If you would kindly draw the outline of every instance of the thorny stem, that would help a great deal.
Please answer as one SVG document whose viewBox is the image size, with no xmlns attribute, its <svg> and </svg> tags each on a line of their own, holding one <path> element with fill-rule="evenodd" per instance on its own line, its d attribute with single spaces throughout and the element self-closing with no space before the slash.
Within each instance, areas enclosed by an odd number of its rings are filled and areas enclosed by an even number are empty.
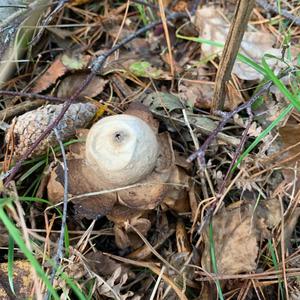
<svg viewBox="0 0 300 300">
<path fill-rule="evenodd" d="M 163 22 L 160 19 L 143 27 L 127 37 L 113 47 L 105 53 L 95 58 L 92 63 L 90 67 L 91 71 L 79 88 L 75 92 L 71 97 L 67 99 L 60 113 L 57 117 L 45 130 L 41 135 L 24 154 L 19 160 L 16 164 L 11 170 L 9 175 L 5 182 L 5 187 L 13 179 L 21 167 L 23 162 L 25 161 L 36 148 L 43 139 L 47 137 L 50 133 L 58 124 L 63 117 L 66 112 L 71 105 L 71 104 L 75 102 L 81 93 L 89 84 L 92 80 L 96 74 L 100 72 L 107 58 L 122 47 L 140 35 L 150 30 Z M 178 18 L 186 17 L 188 15 L 185 13 L 173 13 L 167 16 L 167 20 L 172 20 Z"/>
</svg>

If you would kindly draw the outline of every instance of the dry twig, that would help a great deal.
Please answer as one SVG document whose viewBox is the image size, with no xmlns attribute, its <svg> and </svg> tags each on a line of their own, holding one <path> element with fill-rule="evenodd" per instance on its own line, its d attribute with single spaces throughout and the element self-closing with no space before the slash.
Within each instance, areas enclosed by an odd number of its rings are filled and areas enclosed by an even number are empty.
<svg viewBox="0 0 300 300">
<path fill-rule="evenodd" d="M 68 173 L 67 160 L 65 151 L 64 146 L 60 137 L 58 130 L 54 127 L 54 132 L 55 134 L 61 150 L 63 160 L 64 180 L 64 194 L 63 207 L 62 220 L 60 234 L 58 242 L 57 251 L 57 252 L 54 258 L 54 266 L 52 271 L 50 280 L 52 285 L 53 285 L 54 280 L 57 269 L 58 266 L 63 257 L 63 246 L 65 231 L 67 218 L 68 196 Z M 49 290 L 46 296 L 45 295 L 45 300 L 49 299 L 51 295 L 51 294 Z"/>
<path fill-rule="evenodd" d="M 229 80 L 231 76 L 231 72 L 242 41 L 243 36 L 248 24 L 249 19 L 255 3 L 255 0 L 239 0 L 236 5 L 235 13 L 230 28 L 223 51 L 215 82 L 215 86 L 212 105 L 212 111 L 223 110 L 225 101 L 226 91 L 226 85 Z"/>
</svg>

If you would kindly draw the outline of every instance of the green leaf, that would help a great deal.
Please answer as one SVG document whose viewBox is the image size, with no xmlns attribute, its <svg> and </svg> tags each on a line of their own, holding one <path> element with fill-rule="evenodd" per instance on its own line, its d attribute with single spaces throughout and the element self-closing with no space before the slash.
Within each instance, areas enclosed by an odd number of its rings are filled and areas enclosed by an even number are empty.
<svg viewBox="0 0 300 300">
<path fill-rule="evenodd" d="M 14 255 L 14 240 L 10 234 L 9 237 L 8 254 L 8 279 L 11 290 L 13 293 L 14 295 L 15 293 L 14 288 L 13 277 L 13 273 Z"/>
<path fill-rule="evenodd" d="M 215 247 L 213 235 L 213 227 L 212 220 L 209 225 L 209 233 L 210 249 L 210 253 L 212 265 L 213 271 L 217 276 L 218 271 L 217 266 L 217 264 L 215 252 Z M 219 297 L 220 300 L 224 300 L 224 299 L 221 287 L 220 282 L 217 278 L 216 280 L 216 284 Z"/>
<path fill-rule="evenodd" d="M 148 78 L 159 79 L 162 75 L 163 72 L 160 70 L 152 66 L 149 62 L 145 61 L 137 61 L 130 65 L 129 68 L 130 72 L 139 77 L 144 77 Z"/>
</svg>

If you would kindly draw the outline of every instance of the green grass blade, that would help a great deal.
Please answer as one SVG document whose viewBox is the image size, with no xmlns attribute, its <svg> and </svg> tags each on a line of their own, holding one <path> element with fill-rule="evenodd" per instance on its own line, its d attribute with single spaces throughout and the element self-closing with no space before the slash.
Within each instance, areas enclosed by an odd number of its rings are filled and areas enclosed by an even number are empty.
<svg viewBox="0 0 300 300">
<path fill-rule="evenodd" d="M 140 15 L 140 17 L 142 21 L 144 26 L 145 26 L 149 23 L 148 22 L 146 14 L 144 5 L 137 3 L 135 3 L 135 5 Z"/>
<path fill-rule="evenodd" d="M 30 263 L 32 263 L 31 259 L 33 258 L 38 265 L 36 269 L 36 264 L 32 264 L 35 269 L 40 276 L 44 281 L 44 276 L 43 278 L 40 274 L 41 271 L 48 280 L 47 276 L 44 272 L 29 250 L 27 248 L 25 244 L 20 235 L 19 231 L 9 219 L 3 210 L 3 206 L 9 203 L 14 199 L 11 198 L 0 198 L 1 205 L 0 206 L 0 219 L 4 224 L 9 232 L 9 233 L 13 232 L 11 235 L 13 239 L 17 243 L 21 250 L 28 259 Z M 79 299 L 86 299 L 85 295 L 84 295 L 73 281 L 64 273 L 60 273 L 61 276 L 72 289 Z M 49 203 L 48 201 L 43 199 L 31 197 L 19 197 L 20 200 L 25 201 L 36 201 L 45 203 Z M 65 241 L 66 253 L 69 253 L 69 237 L 68 232 L 66 227 Z M 3 219 L 3 215 L 5 220 L 7 220 L 8 228 Z M 22 249 L 18 241 L 23 245 Z M 22 250 L 24 246 L 27 252 Z M 29 257 L 26 255 L 29 251 Z M 61 213 L 58 209 L 58 211 L 61 216 Z M 40 272 L 37 270 L 40 268 Z M 57 292 L 53 289 L 55 293 Z M 46 283 L 45 281 L 46 286 L 48 287 Z M 53 297 L 56 299 L 58 298 Z M 51 263 L 51 261 L 48 262 Z"/>
<path fill-rule="evenodd" d="M 268 241 L 268 246 L 271 256 L 274 267 L 277 272 L 279 269 L 278 263 L 274 247 L 272 242 L 269 238 Z M 285 299 L 284 294 L 285 296 L 284 287 L 282 283 L 282 280 L 278 279 L 279 281 L 279 286 L 281 298 L 282 299 L 284 300 Z"/>
<path fill-rule="evenodd" d="M 56 291 L 51 284 L 46 274 L 32 253 L 27 247 L 21 236 L 20 232 L 15 226 L 4 211 L 3 205 L 1 205 L 0 208 L 0 220 L 2 221 L 9 233 L 11 235 L 15 242 L 19 247 L 37 273 L 43 281 L 47 288 L 51 293 L 51 294 L 55 300 L 59 300 L 60 298 L 57 293 Z"/>
<path fill-rule="evenodd" d="M 212 222 L 211 220 L 209 227 L 209 233 L 210 249 L 210 253 L 212 265 L 213 271 L 217 276 L 218 271 L 215 253 L 215 247 L 213 235 L 213 227 Z M 220 282 L 217 278 L 216 280 L 216 285 L 218 293 L 218 296 L 220 300 L 224 300 L 224 299 L 221 287 Z"/>
<path fill-rule="evenodd" d="M 23 174 L 17 182 L 17 184 L 19 184 L 27 178 L 38 169 L 45 164 L 45 160 L 42 160 L 38 162 L 34 165 L 28 170 Z"/>
<path fill-rule="evenodd" d="M 66 257 L 69 257 L 70 255 L 70 242 L 69 237 L 68 228 L 69 227 L 65 226 L 64 242 L 65 244 L 65 253 Z"/>
<path fill-rule="evenodd" d="M 267 75 L 274 83 L 283 95 L 293 104 L 296 109 L 300 111 L 300 101 L 299 97 L 296 96 L 290 92 L 280 79 L 278 79 L 278 78 L 273 71 L 269 66 L 266 61 L 265 57 L 271 58 L 275 58 L 273 56 L 266 54 L 264 58 L 263 56 L 262 63 L 262 64 L 267 74 Z"/>
<path fill-rule="evenodd" d="M 278 124 L 287 114 L 291 112 L 294 107 L 293 104 L 289 104 L 291 105 L 288 105 L 272 123 L 264 130 L 260 133 L 257 137 L 248 147 L 240 156 L 237 161 L 233 167 L 231 172 L 233 172 L 237 167 L 250 152 L 259 144 L 262 140 L 274 127 L 278 125 Z"/>
<path fill-rule="evenodd" d="M 13 293 L 14 294 L 15 294 L 14 287 L 13 279 L 13 275 L 14 257 L 14 240 L 10 234 L 9 236 L 8 253 L 8 279 L 10 288 Z"/>
</svg>

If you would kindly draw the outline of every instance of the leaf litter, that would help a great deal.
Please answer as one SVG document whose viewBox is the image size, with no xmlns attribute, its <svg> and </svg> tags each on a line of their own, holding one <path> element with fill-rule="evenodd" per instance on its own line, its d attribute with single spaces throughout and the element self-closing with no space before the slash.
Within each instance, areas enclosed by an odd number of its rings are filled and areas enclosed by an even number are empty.
<svg viewBox="0 0 300 300">
<path fill-rule="evenodd" d="M 199 159 L 194 163 L 187 163 L 186 158 L 213 134 L 224 115 L 211 112 L 215 80 L 222 49 L 207 41 L 225 43 L 234 4 L 221 5 L 215 0 L 214 6 L 202 5 L 197 8 L 195 19 L 185 18 L 167 22 L 168 36 L 162 24 L 131 41 L 108 58 L 103 69 L 95 75 L 66 113 L 56 128 L 65 148 L 67 169 L 63 165 L 57 135 L 51 134 L 39 144 L 25 162 L 16 178 L 16 189 L 2 185 L 3 202 L 11 219 L 29 233 L 29 239 L 35 245 L 34 254 L 47 272 L 51 273 L 51 264 L 47 259 L 54 256 L 59 247 L 59 232 L 61 223 L 58 211 L 65 197 L 64 174 L 68 174 L 68 242 L 64 248 L 65 253 L 59 266 L 66 276 L 72 279 L 85 295 L 92 294 L 93 299 L 217 299 L 218 290 L 215 284 L 219 279 L 221 289 L 226 299 L 276 299 L 282 294 L 296 300 L 300 291 L 298 242 L 299 194 L 299 114 L 295 109 L 290 113 L 269 132 L 235 170 L 227 173 L 235 152 L 246 136 L 246 148 L 276 119 L 287 105 L 287 99 L 274 87 L 253 106 L 254 119 L 245 134 L 249 118 L 242 112 L 236 114 L 210 144 L 205 154 L 206 170 Z M 151 21 L 161 17 L 155 4 L 120 3 L 72 0 L 54 15 L 39 42 L 31 47 L 32 59 L 25 62 L 4 86 L 9 91 L 17 91 L 19 94 L 2 96 L 2 111 L 33 100 L 20 93 L 27 91 L 67 101 L 75 94 L 87 77 L 96 56 L 102 55 L 121 40 Z M 257 5 L 248 26 L 239 52 L 259 64 L 267 53 L 276 56 L 267 61 L 276 74 L 288 65 L 296 64 L 298 39 L 296 26 L 292 24 L 291 39 L 283 60 L 284 29 L 288 21 L 283 18 L 268 21 L 269 13 Z M 2 143 L 0 167 L 6 171 L 21 158 L 61 112 L 65 104 L 49 102 L 24 114 L 17 111 L 6 119 L 5 133 L 1 135 Z M 234 65 L 232 79 L 227 86 L 225 109 L 229 113 L 245 102 L 260 88 L 263 76 L 238 59 Z M 158 146 L 154 165 L 137 180 L 121 183 L 109 182 L 111 174 L 140 170 L 131 160 L 143 146 L 139 141 L 148 134 L 153 135 Z M 95 153 L 101 152 L 99 167 L 91 162 L 87 148 L 89 135 L 97 123 L 117 115 L 134 120 L 140 125 L 130 131 L 112 122 L 107 132 L 103 128 L 93 141 Z M 2 265 L 6 278 L 0 293 L 10 295 L 7 255 L 9 244 L 7 229 L 0 222 Z M 19 280 L 31 276 L 19 272 L 18 263 L 23 263 L 24 255 L 15 252 L 15 289 L 18 297 L 29 296 L 36 287 L 29 286 L 19 287 Z M 64 277 L 58 272 L 52 285 L 66 298 L 74 299 L 74 292 Z M 186 1 L 162 1 L 167 13 L 190 10 L 190 4 Z M 300 86 L 297 72 L 282 79 L 292 93 Z M 124 151 L 130 163 L 117 168 L 116 163 L 124 154 L 120 147 L 126 142 L 137 146 Z M 176 37 L 177 32 L 187 37 L 206 39 L 201 44 Z M 148 129 L 133 142 L 127 138 L 144 126 Z M 14 209 L 14 198 L 22 200 L 22 208 L 26 214 Z M 282 1 L 282 10 L 297 9 L 297 5 Z M 172 51 L 175 78 L 171 76 L 169 51 Z M 109 161 L 110 175 L 102 176 L 102 168 Z M 150 144 L 143 157 L 146 162 L 150 151 Z"/>
</svg>

